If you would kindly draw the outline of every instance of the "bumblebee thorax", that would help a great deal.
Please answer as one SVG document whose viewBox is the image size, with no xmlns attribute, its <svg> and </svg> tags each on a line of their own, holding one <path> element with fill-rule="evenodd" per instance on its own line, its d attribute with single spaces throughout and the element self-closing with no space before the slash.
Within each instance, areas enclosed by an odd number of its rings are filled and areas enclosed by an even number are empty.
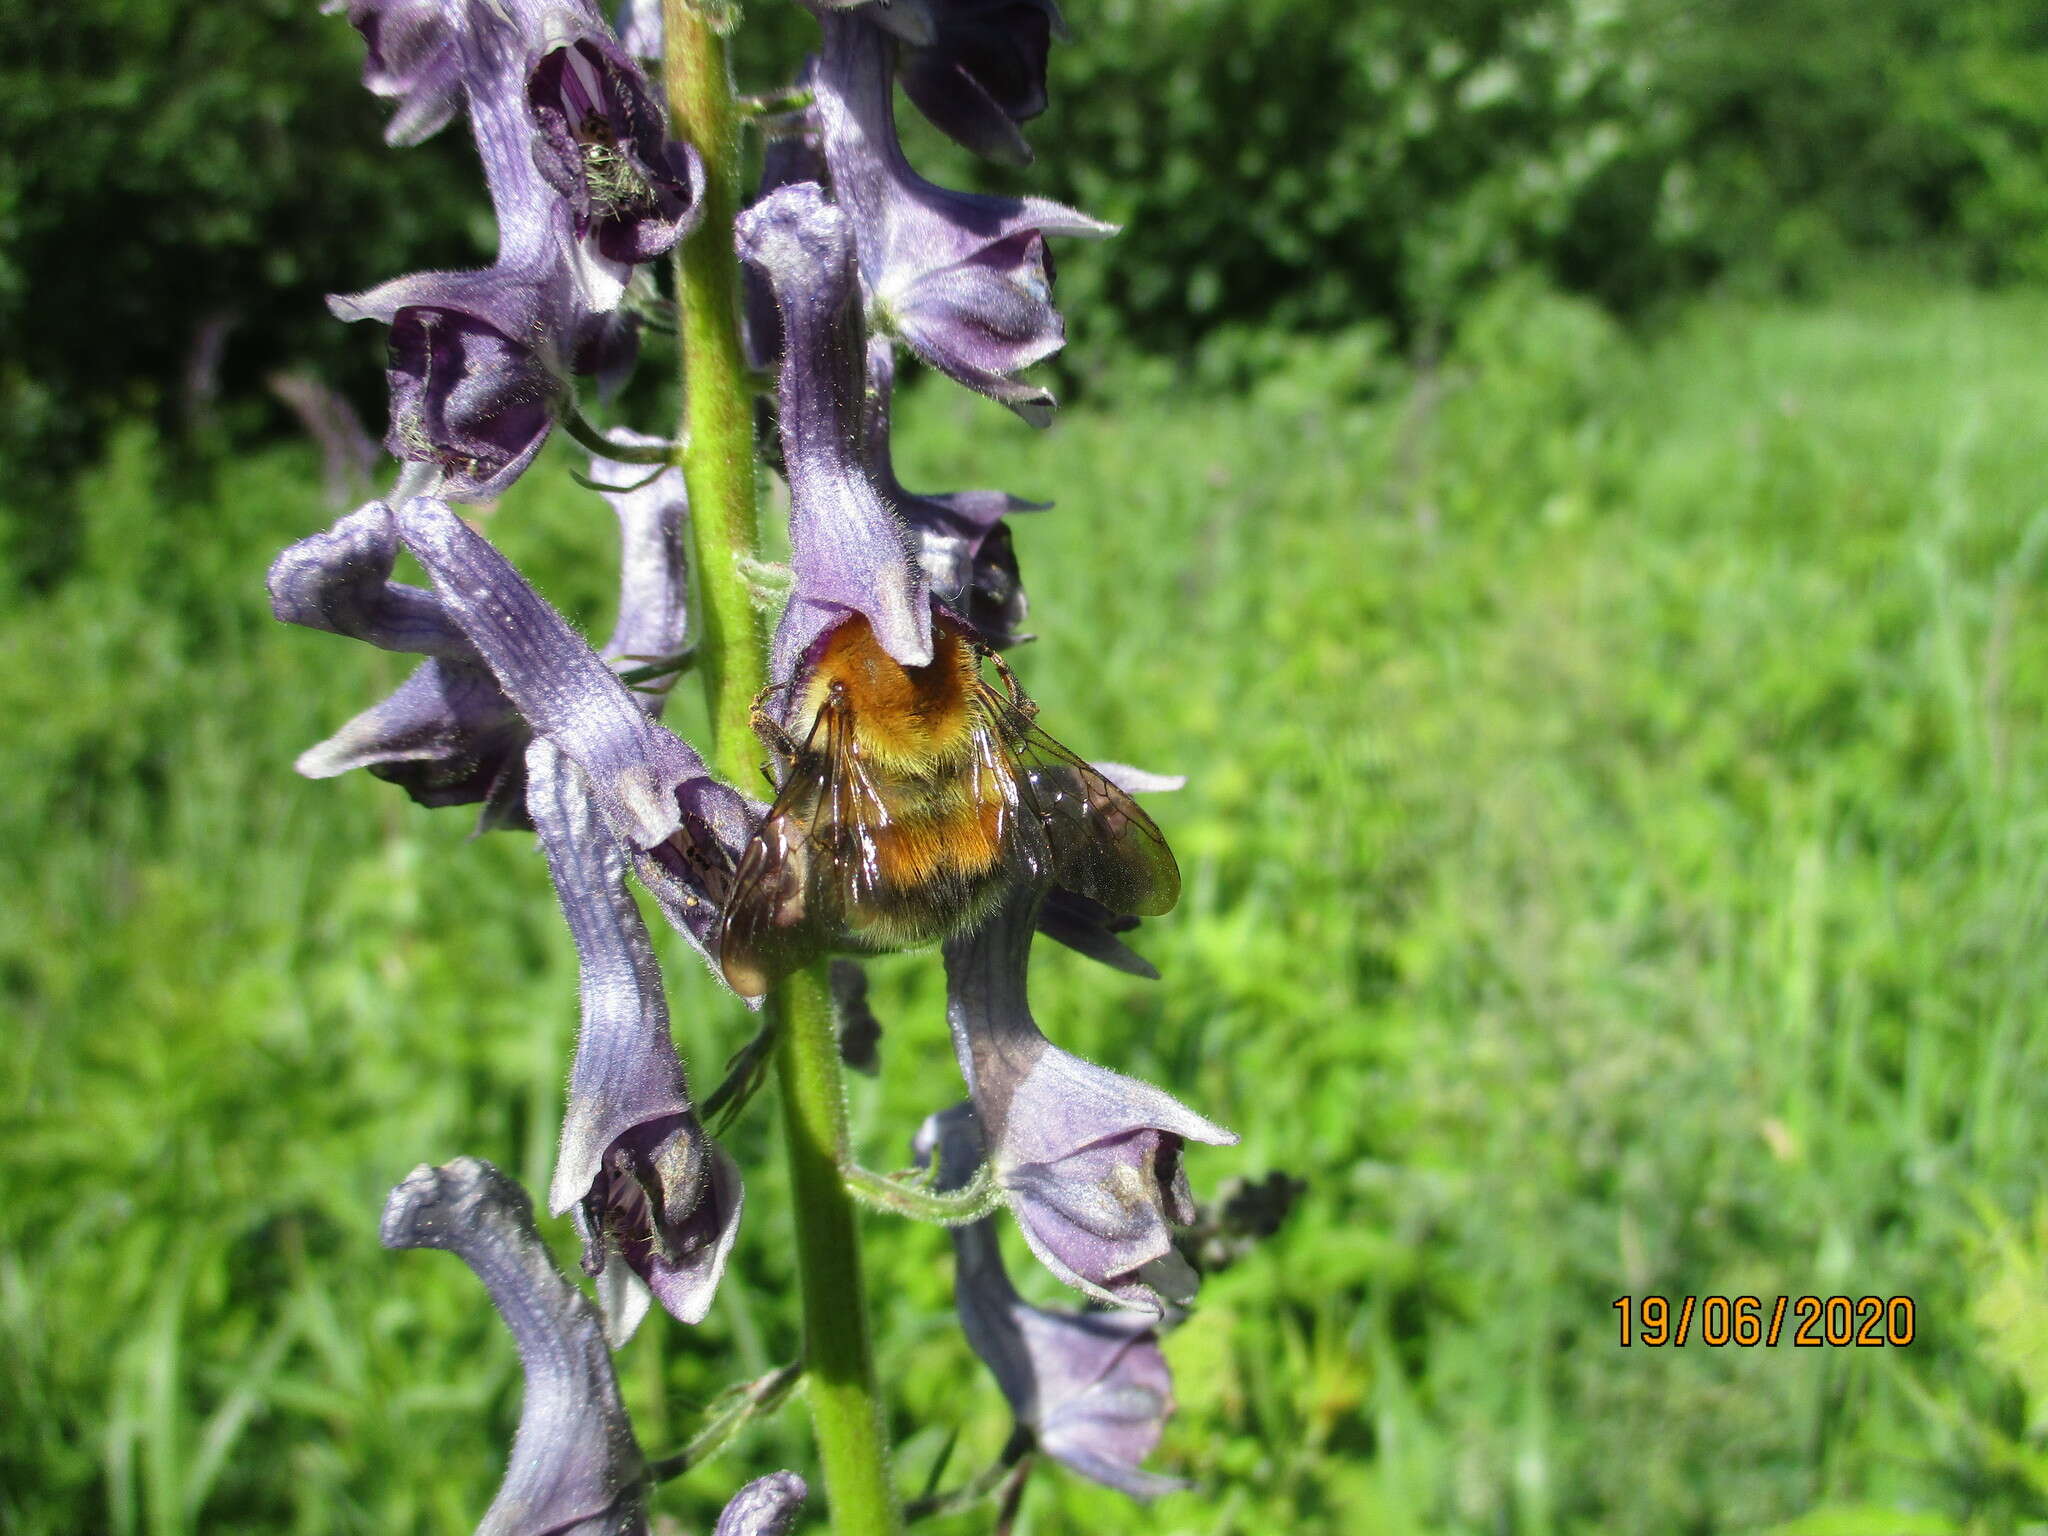
<svg viewBox="0 0 2048 1536">
<path fill-rule="evenodd" d="M 975 651 L 958 629 L 942 619 L 934 622 L 932 663 L 918 667 L 903 667 L 879 645 L 866 619 L 856 616 L 843 622 L 826 638 L 804 688 L 798 718 L 807 725 L 825 708 L 841 711 L 851 726 L 851 746 L 864 758 L 902 774 L 930 774 L 941 770 L 967 753 L 978 717 L 979 665 Z"/>
</svg>

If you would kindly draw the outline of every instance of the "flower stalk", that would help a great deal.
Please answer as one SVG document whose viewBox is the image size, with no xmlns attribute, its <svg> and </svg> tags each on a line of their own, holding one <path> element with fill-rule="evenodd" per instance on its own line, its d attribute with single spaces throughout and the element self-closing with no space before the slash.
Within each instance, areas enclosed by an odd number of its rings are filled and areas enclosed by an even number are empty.
<svg viewBox="0 0 2048 1536">
<path fill-rule="evenodd" d="M 747 575 L 759 562 L 752 394 L 738 329 L 740 293 L 733 224 L 740 198 L 742 108 L 732 86 L 721 13 L 693 0 L 663 0 L 666 87 L 675 130 L 702 155 L 705 177 L 702 221 L 676 254 L 685 421 L 677 434 L 688 491 L 700 594 L 697 666 L 704 678 L 714 734 L 710 761 L 729 783 L 747 784 L 758 761 L 749 712 L 766 675 L 765 633 Z M 768 998 L 794 1201 L 809 1401 L 835 1536 L 886 1536 L 901 1529 L 875 1372 L 855 1211 L 840 1170 L 850 1161 L 840 1063 L 823 963 L 792 976 Z"/>
</svg>

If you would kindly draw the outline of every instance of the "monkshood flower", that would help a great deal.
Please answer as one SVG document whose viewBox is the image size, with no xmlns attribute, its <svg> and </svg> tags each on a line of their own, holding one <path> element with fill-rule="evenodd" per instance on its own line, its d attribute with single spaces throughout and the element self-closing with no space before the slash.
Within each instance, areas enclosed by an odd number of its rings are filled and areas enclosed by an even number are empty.
<svg viewBox="0 0 2048 1536">
<path fill-rule="evenodd" d="M 644 1460 L 622 1402 L 604 1334 L 589 1302 L 557 1269 L 535 1227 L 531 1202 L 521 1187 L 486 1161 L 461 1157 L 439 1168 L 422 1165 L 392 1191 L 379 1233 L 387 1249 L 438 1248 L 455 1253 L 478 1275 L 518 1346 L 526 1379 L 520 1421 L 503 1484 L 478 1529 L 478 1536 L 633 1536 L 646 1532 Z"/>
<path fill-rule="evenodd" d="M 552 742 L 537 738 L 527 750 L 527 801 L 580 962 L 581 1025 L 549 1204 L 554 1215 L 574 1208 L 585 1247 L 583 1268 L 599 1280 L 599 1296 L 614 1348 L 631 1336 L 650 1292 L 678 1320 L 696 1324 L 707 1314 L 737 1230 L 743 1200 L 738 1170 L 700 1126 L 671 1036 L 660 970 L 626 879 L 626 865 L 616 840 L 602 823 L 579 774 Z"/>
<path fill-rule="evenodd" d="M 998 491 L 967 491 L 925 496 L 905 490 L 896 476 L 890 444 L 892 400 L 895 374 L 894 344 L 884 336 L 870 337 L 867 352 L 867 405 L 863 438 L 867 474 L 884 499 L 907 524 L 918 541 L 920 560 L 933 594 L 971 624 L 990 645 L 1000 649 L 1018 643 L 1028 607 L 1009 531 L 1003 520 L 1009 514 L 1049 510 L 1051 503 L 1029 501 Z"/>
<path fill-rule="evenodd" d="M 397 522 L 386 502 L 372 502 L 281 552 L 267 575 L 273 610 L 279 619 L 427 658 L 395 692 L 298 757 L 296 770 L 308 778 L 329 778 L 359 767 L 404 788 L 415 802 L 431 807 L 483 803 L 479 829 L 524 824 L 524 748 L 531 734 L 466 636 L 433 592 L 390 580 L 399 545 Z"/>
<path fill-rule="evenodd" d="M 390 325 L 391 426 L 385 445 L 397 457 L 439 468 L 448 500 L 480 500 L 496 496 L 524 471 L 571 400 L 572 374 L 616 374 L 633 347 L 633 331 L 615 313 L 633 263 L 670 248 L 697 216 L 701 169 L 689 150 L 667 143 L 646 82 L 594 13 L 579 4 L 526 0 L 512 10 L 471 0 L 449 0 L 447 8 L 474 135 L 497 217 L 499 256 L 489 269 L 412 274 L 357 295 L 330 297 L 330 308 L 344 320 L 377 319 Z"/>
<path fill-rule="evenodd" d="M 552 742 L 580 770 L 586 791 L 670 920 L 708 960 L 729 873 L 760 812 L 736 791 L 714 779 L 694 749 L 656 723 L 615 673 L 530 586 L 505 557 L 438 500 L 417 497 L 397 515 L 401 539 L 433 579 L 442 602 L 535 734 Z"/>
<path fill-rule="evenodd" d="M 1009 406 L 1033 425 L 1047 425 L 1053 402 L 1050 392 L 1012 377 L 1064 345 L 1064 324 L 1053 306 L 1043 238 L 1049 235 L 1106 236 L 1115 228 L 1045 199 L 983 196 L 941 189 L 917 175 L 903 154 L 893 120 L 891 40 L 854 14 L 833 12 L 821 16 L 825 49 L 810 75 L 816 98 L 812 108 L 830 171 L 833 196 L 852 220 L 869 311 L 878 328 L 903 340 L 918 356 L 958 381 Z"/>
<path fill-rule="evenodd" d="M 684 555 L 683 523 L 689 507 L 682 469 L 670 466 L 649 477 L 646 466 L 591 455 L 588 477 L 617 516 L 620 534 L 619 592 L 614 630 L 599 654 L 620 671 L 680 662 L 686 644 L 688 575 Z M 680 671 L 673 666 L 634 686 L 644 709 L 657 716 Z M 655 447 L 660 439 L 615 426 L 605 436 L 622 448 Z"/>
<path fill-rule="evenodd" d="M 570 376 L 583 349 L 588 370 L 606 330 L 601 316 L 616 305 L 620 284 L 577 250 L 570 209 L 535 164 L 531 123 L 525 100 L 525 51 L 507 19 L 469 0 L 447 0 L 474 136 L 497 218 L 499 259 L 487 270 L 414 273 L 353 296 L 329 296 L 329 308 L 343 320 L 377 319 L 391 326 L 387 370 L 392 409 L 386 445 L 396 458 L 436 466 L 445 478 L 439 492 L 453 500 L 489 499 L 511 484 L 533 459 L 570 399 Z"/>
<path fill-rule="evenodd" d="M 1155 1448 L 1174 1409 L 1171 1374 L 1161 1351 L 1154 1318 L 1127 1312 L 1067 1312 L 1036 1308 L 1019 1297 L 1004 1268 L 994 1221 L 987 1219 L 949 1229 L 956 1256 L 955 1305 L 970 1346 L 991 1371 L 1017 1419 L 1049 1456 L 1085 1477 L 1143 1499 L 1184 1488 L 1182 1481 L 1141 1470 L 1141 1463 Z M 916 1139 L 919 1162 L 937 1157 L 936 1190 L 961 1188 L 983 1160 L 982 1138 L 971 1104 L 928 1118 Z"/>
<path fill-rule="evenodd" d="M 1194 1275 L 1174 1247 L 1168 1223 L 1186 1224 L 1196 1213 L 1181 1160 L 1185 1141 L 1231 1146 L 1238 1138 L 1150 1086 L 1089 1063 L 1047 1041 L 1029 1011 L 1025 981 L 1040 899 L 1037 890 L 1021 889 L 975 932 L 947 941 L 948 1015 L 958 1057 L 987 1143 L 993 1171 L 1032 1250 L 1058 1278 L 1098 1300 L 1161 1314 L 1164 1299 L 1183 1302 L 1192 1294 Z"/>
<path fill-rule="evenodd" d="M 506 0 L 507 11 L 528 43 L 526 95 L 534 132 L 534 159 L 544 179 L 570 202 L 578 239 L 589 239 L 603 258 L 631 265 L 665 254 L 695 224 L 703 187 L 702 164 L 693 147 L 668 139 L 664 112 L 638 65 L 594 9 L 578 0 Z"/>
<path fill-rule="evenodd" d="M 359 767 L 402 786 L 416 802 L 430 807 L 482 803 L 478 829 L 526 828 L 524 754 L 532 732 L 437 594 L 389 580 L 400 542 L 395 518 L 386 503 L 374 502 L 280 553 L 268 576 L 274 612 L 280 619 L 428 657 L 397 691 L 300 756 L 296 770 L 310 778 L 328 778 Z M 680 470 L 666 468 L 649 480 L 644 467 L 593 457 L 590 477 L 598 484 L 632 488 L 605 494 L 620 523 L 620 576 L 616 626 L 601 654 L 623 671 L 676 658 L 684 646 L 686 577 L 679 538 L 687 504 Z M 634 687 L 635 702 L 656 715 L 676 674 L 670 670 Z M 652 441 L 616 427 L 611 439 L 629 447 Z"/>
<path fill-rule="evenodd" d="M 777 678 L 790 678 L 814 640 L 855 613 L 866 616 L 881 647 L 904 666 L 926 665 L 932 660 L 931 614 L 926 584 L 903 525 L 882 501 L 863 469 L 858 440 L 864 352 L 850 222 L 814 182 L 782 187 L 742 213 L 735 224 L 739 253 L 768 280 L 780 313 L 785 344 L 778 379 L 779 424 L 791 501 L 789 522 L 794 585 L 775 637 L 770 671 Z"/>
<path fill-rule="evenodd" d="M 905 93 L 931 123 L 966 148 L 987 159 L 1022 166 L 1034 158 L 1019 126 L 1042 112 L 1047 104 L 1046 69 L 1051 39 L 1066 32 L 1054 0 L 923 0 L 930 40 L 906 38 L 899 47 L 899 73 Z"/>
</svg>

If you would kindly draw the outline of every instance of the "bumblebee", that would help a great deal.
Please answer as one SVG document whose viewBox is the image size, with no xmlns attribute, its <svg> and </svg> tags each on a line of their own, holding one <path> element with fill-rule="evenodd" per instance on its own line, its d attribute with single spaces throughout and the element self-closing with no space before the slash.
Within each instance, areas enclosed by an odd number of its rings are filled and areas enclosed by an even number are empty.
<svg viewBox="0 0 2048 1536">
<path fill-rule="evenodd" d="M 1093 899 L 1120 914 L 1151 916 L 1169 911 L 1179 896 L 1179 870 L 1159 829 L 1123 790 L 1035 725 L 1036 709 L 1002 660 L 959 621 L 942 610 L 934 612 L 932 662 L 905 668 L 882 649 L 865 617 L 852 616 L 831 632 L 802 680 L 766 690 L 755 706 L 754 727 L 784 767 L 776 800 L 736 865 L 721 922 L 718 953 L 727 982 L 743 996 L 761 996 L 777 980 L 833 949 L 892 950 L 933 942 L 977 925 L 1016 882 L 1049 882 Z M 798 700 L 779 722 L 767 709 L 774 694 L 794 688 Z M 983 662 L 996 666 L 1002 687 L 985 680 Z"/>
</svg>

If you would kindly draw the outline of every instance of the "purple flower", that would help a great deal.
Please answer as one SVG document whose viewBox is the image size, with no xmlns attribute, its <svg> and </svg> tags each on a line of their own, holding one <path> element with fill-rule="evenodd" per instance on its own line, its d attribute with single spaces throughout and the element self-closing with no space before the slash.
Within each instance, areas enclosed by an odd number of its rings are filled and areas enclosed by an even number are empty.
<svg viewBox="0 0 2048 1536">
<path fill-rule="evenodd" d="M 443 603 L 534 733 L 551 741 L 581 771 L 588 794 L 673 924 L 708 958 L 726 880 L 758 813 L 738 792 L 716 781 L 693 749 L 652 720 L 642 702 L 530 586 L 504 556 L 439 502 L 419 497 L 398 514 L 400 537 L 433 579 Z"/>
<path fill-rule="evenodd" d="M 949 1019 L 959 1060 L 986 1138 L 995 1175 L 1033 1251 L 1059 1279 L 1104 1302 L 1162 1313 L 1162 1298 L 1184 1302 L 1193 1291 L 1194 1274 L 1174 1249 L 1168 1222 L 1187 1224 L 1196 1216 L 1181 1158 L 1186 1140 L 1229 1146 L 1238 1139 L 1151 1086 L 1098 1067 L 1051 1044 L 1032 1019 L 1025 990 L 1029 951 L 1041 897 L 1028 888 L 1013 895 L 983 927 L 945 944 Z"/>
<path fill-rule="evenodd" d="M 329 307 L 343 320 L 378 319 L 391 326 L 387 375 L 391 393 L 391 422 L 385 446 L 400 459 L 437 466 L 445 478 L 441 493 L 455 500 L 487 499 L 501 493 L 531 461 L 569 400 L 569 378 L 581 349 L 601 336 L 601 315 L 616 305 L 620 280 L 576 251 L 568 208 L 537 172 L 524 96 L 524 47 L 502 15 L 462 0 L 449 0 L 450 14 L 463 19 L 455 34 L 473 132 L 499 225 L 499 259 L 487 270 L 415 273 L 353 296 L 330 296 Z"/>
<path fill-rule="evenodd" d="M 825 184 L 830 176 L 808 113 L 792 113 L 762 120 L 760 126 L 764 137 L 761 172 L 753 203 L 762 203 L 782 188 L 806 182 Z M 749 366 L 759 373 L 776 369 L 784 347 L 781 320 L 773 288 L 764 272 L 753 264 L 742 264 L 742 338 Z"/>
<path fill-rule="evenodd" d="M 282 552 L 268 574 L 274 612 L 280 619 L 428 657 L 397 691 L 300 756 L 296 769 L 309 778 L 328 778 L 359 767 L 403 787 L 417 803 L 434 807 L 482 802 L 478 831 L 502 827 L 526 828 L 524 758 L 531 730 L 437 594 L 389 580 L 399 546 L 398 526 L 387 503 L 373 502 Z M 621 669 L 676 656 L 683 644 L 685 580 L 678 529 L 686 506 L 680 472 L 669 468 L 647 481 L 644 467 L 592 459 L 593 476 L 602 484 L 641 484 L 628 493 L 607 495 L 619 519 L 621 545 L 618 620 L 603 654 Z M 651 715 L 659 713 L 672 673 L 636 686 L 633 700 Z M 626 443 L 634 434 L 615 431 L 614 439 Z"/>
<path fill-rule="evenodd" d="M 1029 164 L 1033 156 L 1019 125 L 1040 114 L 1047 104 L 1046 69 L 1051 38 L 1066 32 L 1054 0 L 923 0 L 929 15 L 929 42 L 906 40 L 900 47 L 900 77 L 905 93 L 931 123 L 963 146 L 988 159 L 1015 165 Z"/>
<path fill-rule="evenodd" d="M 695 225 L 703 187 L 702 163 L 693 148 L 668 138 L 664 112 L 639 67 L 594 10 L 573 0 L 508 0 L 530 47 L 525 96 L 534 128 L 533 156 L 543 178 L 570 203 L 577 239 L 589 239 L 603 258 L 627 264 L 642 263 L 665 253 Z"/>
<path fill-rule="evenodd" d="M 1154 1319 L 1130 1313 L 1051 1311 L 1028 1304 L 1018 1295 L 1005 1271 L 992 1219 L 950 1229 L 956 1258 L 955 1305 L 971 1349 L 990 1369 L 1016 1417 L 1047 1454 L 1079 1474 L 1144 1500 L 1186 1486 L 1178 1480 L 1141 1470 L 1140 1464 L 1155 1448 L 1174 1409 L 1171 1374 L 1161 1351 Z M 938 1190 L 964 1185 L 982 1159 L 981 1137 L 971 1104 L 928 1118 L 917 1142 L 921 1162 L 935 1153 L 939 1159 Z"/>
<path fill-rule="evenodd" d="M 715 1527 L 714 1536 L 787 1536 L 808 1493 L 805 1481 L 794 1472 L 780 1471 L 755 1480 L 744 1486 L 725 1506 Z"/>
<path fill-rule="evenodd" d="M 1050 509 L 1051 503 L 1029 501 L 997 491 L 967 491 L 928 496 L 906 491 L 896 477 L 890 445 L 890 421 L 895 372 L 893 343 L 878 335 L 869 339 L 867 354 L 868 381 L 864 439 L 867 474 L 883 498 L 907 524 L 918 541 L 920 560 L 932 593 L 970 623 L 990 645 L 1000 649 L 1019 642 L 1028 606 L 1005 516 Z"/>
<path fill-rule="evenodd" d="M 821 17 L 826 46 L 812 74 L 816 114 L 836 200 L 852 221 L 869 312 L 881 329 L 901 338 L 923 359 L 965 385 L 1005 403 L 1035 426 L 1050 421 L 1051 394 L 1011 376 L 1063 346 L 1063 324 L 1053 305 L 1043 237 L 1056 234 L 1101 237 L 1115 228 L 1048 200 L 983 196 L 944 190 L 918 176 L 903 155 L 894 127 L 889 38 L 854 15 L 831 13 Z"/>
<path fill-rule="evenodd" d="M 524 749 L 530 733 L 480 657 L 434 593 L 389 579 L 399 547 L 396 522 L 387 503 L 372 502 L 280 553 L 267 576 L 274 613 L 281 620 L 428 657 L 394 693 L 300 756 L 295 767 L 308 778 L 329 778 L 359 767 L 400 786 L 417 802 L 431 807 L 483 803 L 479 829 L 524 825 Z"/>
<path fill-rule="evenodd" d="M 396 147 L 419 143 L 440 130 L 451 119 L 461 102 L 464 86 L 459 40 L 462 12 L 455 0 L 331 0 L 321 8 L 326 14 L 345 9 L 349 22 L 363 37 L 367 48 L 362 82 L 374 95 L 395 99 L 399 106 L 384 130 L 387 143 Z"/>
<path fill-rule="evenodd" d="M 531 733 L 482 663 L 428 658 L 391 695 L 349 721 L 332 736 L 301 754 L 293 766 L 304 777 L 323 780 L 359 768 L 403 788 L 414 802 L 430 808 L 480 804 L 477 831 L 525 828 L 523 754 Z"/>
<path fill-rule="evenodd" d="M 625 1282 L 629 1269 L 678 1320 L 695 1324 L 706 1315 L 737 1230 L 743 1200 L 738 1171 L 700 1126 L 671 1036 L 660 971 L 631 893 L 618 843 L 600 820 L 579 772 L 553 744 L 541 738 L 527 750 L 527 801 L 579 959 L 582 1021 L 549 1203 L 553 1215 L 574 1208 L 585 1245 L 584 1269 L 600 1279 L 600 1296 L 614 1345 L 622 1343 L 637 1323 L 645 1298 Z"/>
<path fill-rule="evenodd" d="M 427 273 L 401 278 L 359 295 L 329 299 L 332 310 L 343 320 L 378 319 L 390 325 L 387 377 L 391 398 L 391 424 L 384 444 L 395 457 L 438 467 L 444 477 L 438 491 L 450 500 L 488 500 L 502 493 L 531 463 L 569 402 L 570 340 L 586 319 L 567 262 L 525 270 L 501 267 L 466 273 Z"/>
<path fill-rule="evenodd" d="M 668 466 L 650 476 L 646 466 L 591 455 L 588 476 L 618 518 L 620 534 L 619 593 L 614 631 L 599 653 L 618 670 L 680 661 L 686 643 L 688 574 L 683 553 L 687 495 L 682 469 Z M 672 669 L 634 687 L 643 708 L 657 717 L 678 673 Z M 608 439 L 624 448 L 657 446 L 660 440 L 616 426 L 607 433 Z"/>
<path fill-rule="evenodd" d="M 330 308 L 344 320 L 377 319 L 391 326 L 388 368 L 392 419 L 385 446 L 398 458 L 435 466 L 445 478 L 439 492 L 454 501 L 496 497 L 525 470 L 570 402 L 572 374 L 615 373 L 632 337 L 615 312 L 632 263 L 669 248 L 696 216 L 701 169 L 687 150 L 667 143 L 645 81 L 592 12 L 563 0 L 524 0 L 514 12 L 476 0 L 448 0 L 461 79 L 499 230 L 498 260 L 486 270 L 411 274 L 357 295 L 329 297 Z"/>
<path fill-rule="evenodd" d="M 926 665 L 932 660 L 931 616 L 925 582 L 904 527 L 878 496 L 862 467 L 858 438 L 864 355 L 849 222 L 813 182 L 783 187 L 742 213 L 736 225 L 740 255 L 767 278 L 779 307 L 785 341 L 778 381 L 779 424 L 791 499 L 790 526 L 794 587 L 776 634 L 771 672 L 776 678 L 789 678 L 814 640 L 853 613 L 865 615 L 883 649 L 905 666 Z"/>
<path fill-rule="evenodd" d="M 477 1531 L 484 1536 L 645 1536 L 645 1464 L 621 1399 L 603 1333 L 587 1299 L 557 1271 L 534 1225 L 532 1207 L 523 1189 L 485 1161 L 461 1157 L 439 1168 L 421 1166 L 393 1191 L 382 1218 L 381 1239 L 387 1249 L 438 1248 L 453 1252 L 475 1271 L 516 1341 L 526 1378 L 520 1421 L 504 1481 Z"/>
</svg>

